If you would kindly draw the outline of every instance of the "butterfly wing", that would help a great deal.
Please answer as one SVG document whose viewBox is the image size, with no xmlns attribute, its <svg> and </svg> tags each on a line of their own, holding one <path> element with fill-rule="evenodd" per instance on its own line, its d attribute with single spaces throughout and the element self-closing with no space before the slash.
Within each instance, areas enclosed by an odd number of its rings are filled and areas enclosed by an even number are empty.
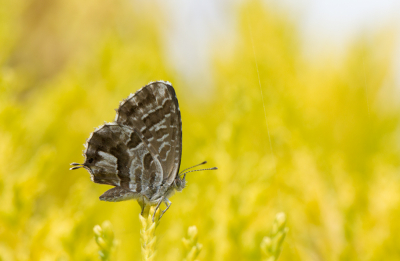
<svg viewBox="0 0 400 261">
<path fill-rule="evenodd" d="M 151 195 L 156 191 L 156 187 L 161 184 L 161 180 L 162 171 L 160 163 L 152 157 L 146 145 L 140 138 L 137 132 L 130 128 L 119 125 L 115 123 L 110 123 L 102 126 L 93 132 L 87 142 L 86 149 L 84 153 L 86 158 L 83 166 L 88 170 L 91 175 L 93 182 L 121 187 L 123 190 L 127 190 L 139 193 L 146 196 Z"/>
<path fill-rule="evenodd" d="M 173 182 L 179 170 L 182 150 L 182 127 L 181 118 L 178 101 L 173 86 L 166 82 L 154 82 L 145 86 L 127 99 L 123 101 L 118 109 L 115 121 L 120 125 L 127 126 L 138 131 L 140 137 L 148 146 L 148 148 L 153 157 L 161 163 L 163 172 L 163 182 L 169 185 Z"/>
</svg>

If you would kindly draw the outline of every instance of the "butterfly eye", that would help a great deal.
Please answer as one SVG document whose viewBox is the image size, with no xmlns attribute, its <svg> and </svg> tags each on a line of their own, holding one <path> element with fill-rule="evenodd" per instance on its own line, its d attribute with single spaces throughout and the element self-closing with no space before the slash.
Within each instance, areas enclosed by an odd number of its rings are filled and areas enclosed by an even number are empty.
<svg viewBox="0 0 400 261">
<path fill-rule="evenodd" d="M 94 159 L 92 158 L 90 158 L 88 162 L 91 163 L 92 163 Z"/>
</svg>

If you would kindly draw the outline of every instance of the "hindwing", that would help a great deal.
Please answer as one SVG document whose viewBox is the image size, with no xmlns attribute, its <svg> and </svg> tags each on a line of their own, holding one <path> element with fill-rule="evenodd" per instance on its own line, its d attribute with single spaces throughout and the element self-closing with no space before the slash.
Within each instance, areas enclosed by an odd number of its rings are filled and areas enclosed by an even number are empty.
<svg viewBox="0 0 400 261">
<path fill-rule="evenodd" d="M 140 138 L 138 133 L 134 129 L 116 124 L 117 123 L 110 123 L 102 126 L 93 132 L 87 142 L 85 153 L 86 158 L 83 165 L 90 173 L 93 181 L 97 183 L 112 185 L 144 195 L 151 195 L 157 191 L 157 187 L 162 183 L 162 170 L 161 165 L 157 159 L 153 158 L 146 145 Z"/>
<path fill-rule="evenodd" d="M 142 88 L 122 102 L 118 109 L 115 120 L 117 124 L 131 128 L 137 131 L 140 138 L 147 146 L 153 158 L 158 160 L 161 164 L 163 172 L 163 183 L 171 184 L 178 173 L 181 159 L 182 147 L 182 129 L 181 116 L 177 98 L 174 90 L 170 83 L 164 82 L 152 82 Z"/>
</svg>

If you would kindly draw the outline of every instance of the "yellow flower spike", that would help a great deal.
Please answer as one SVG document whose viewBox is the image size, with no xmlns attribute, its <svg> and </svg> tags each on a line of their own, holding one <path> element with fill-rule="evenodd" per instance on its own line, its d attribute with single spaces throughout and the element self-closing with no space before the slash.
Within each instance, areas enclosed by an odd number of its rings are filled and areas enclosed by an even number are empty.
<svg viewBox="0 0 400 261">
<path fill-rule="evenodd" d="M 202 244 L 197 243 L 198 235 L 198 231 L 196 226 L 192 226 L 188 228 L 188 236 L 187 238 L 183 238 L 182 241 L 185 247 L 186 251 L 186 255 L 184 259 L 184 261 L 195 261 L 200 252 L 202 248 Z"/>
<path fill-rule="evenodd" d="M 261 243 L 260 248 L 261 246 L 261 250 L 263 254 L 264 255 L 268 255 L 269 253 L 269 249 L 270 249 L 272 245 L 272 241 L 270 237 L 264 237 Z"/>
<path fill-rule="evenodd" d="M 145 219 L 142 215 L 139 214 L 139 219 L 141 223 L 142 227 L 145 227 L 147 223 L 146 217 Z"/>
<path fill-rule="evenodd" d="M 102 237 L 98 237 L 97 239 L 97 243 L 101 249 L 105 249 L 107 248 L 107 244 L 103 238 Z"/>
<path fill-rule="evenodd" d="M 286 214 L 281 212 L 276 215 L 272 228 L 270 237 L 264 237 L 260 245 L 261 251 L 263 256 L 263 260 L 270 261 L 276 261 L 279 257 L 284 239 L 289 229 L 286 226 Z"/>
<path fill-rule="evenodd" d="M 155 214 L 155 219 L 154 217 L 155 222 L 152 221 L 154 212 L 155 210 L 155 206 L 151 206 L 149 212 L 148 210 L 147 216 L 143 216 L 139 214 L 139 218 L 142 226 L 140 232 L 141 237 L 141 241 L 142 247 L 141 245 L 142 260 L 147 261 L 154 260 L 156 253 L 155 249 L 156 241 L 155 230 L 159 223 L 160 214 L 160 210 L 159 208 Z"/>
<path fill-rule="evenodd" d="M 182 238 L 182 242 L 183 242 L 185 248 L 190 248 L 191 244 L 191 241 L 189 240 L 190 239 Z"/>
<path fill-rule="evenodd" d="M 152 223 L 148 229 L 149 233 L 155 233 L 156 225 L 155 223 Z M 152 222 L 151 219 L 150 222 Z"/>
<path fill-rule="evenodd" d="M 286 217 L 285 213 L 281 212 L 277 214 L 276 213 L 276 217 L 273 224 L 272 233 L 274 234 L 278 233 L 278 231 L 283 229 L 286 224 Z"/>
<path fill-rule="evenodd" d="M 186 260 L 193 260 L 195 259 L 197 255 L 196 254 L 197 252 L 195 248 L 192 248 L 187 255 Z"/>
<path fill-rule="evenodd" d="M 116 243 L 114 239 L 114 232 L 113 232 L 111 223 L 108 221 L 104 221 L 106 222 L 103 222 L 102 226 L 96 225 L 93 229 L 95 236 L 95 240 L 100 249 L 98 253 L 101 260 L 104 261 L 109 261 L 112 253 L 115 247 Z"/>
</svg>

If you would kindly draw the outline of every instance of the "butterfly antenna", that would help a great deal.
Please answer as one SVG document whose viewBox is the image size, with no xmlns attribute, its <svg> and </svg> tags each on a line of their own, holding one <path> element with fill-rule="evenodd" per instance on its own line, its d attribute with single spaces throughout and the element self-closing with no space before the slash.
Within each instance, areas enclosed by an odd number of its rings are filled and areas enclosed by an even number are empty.
<svg viewBox="0 0 400 261">
<path fill-rule="evenodd" d="M 187 173 L 199 171 L 208 170 L 215 170 L 219 169 L 216 167 L 212 167 L 214 168 L 208 168 L 204 169 L 194 170 L 188 171 L 180 174 L 178 174 L 182 176 L 183 174 L 183 179 L 184 179 Z"/>
<path fill-rule="evenodd" d="M 84 166 L 82 165 L 84 164 L 74 163 L 69 164 L 75 167 L 71 167 L 70 170 L 73 170 L 78 169 Z"/>
<path fill-rule="evenodd" d="M 205 161 L 201 163 L 193 166 L 185 169 L 182 171 L 181 171 L 179 175 L 185 171 L 189 169 L 191 169 L 198 166 L 203 165 L 207 163 L 207 161 Z"/>
</svg>

